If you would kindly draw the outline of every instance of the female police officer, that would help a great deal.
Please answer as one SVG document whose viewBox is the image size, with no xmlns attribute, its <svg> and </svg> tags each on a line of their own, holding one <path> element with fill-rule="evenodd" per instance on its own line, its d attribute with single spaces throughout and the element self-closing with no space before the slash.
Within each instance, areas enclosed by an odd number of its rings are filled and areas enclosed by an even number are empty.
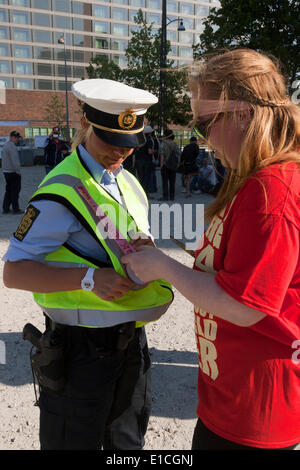
<svg viewBox="0 0 300 470">
<path fill-rule="evenodd" d="M 158 100 L 152 94 L 110 80 L 92 79 L 74 83 L 72 92 L 83 102 L 84 116 L 81 121 L 82 129 L 75 140 L 79 144 L 72 154 L 47 175 L 30 201 L 25 214 L 11 241 L 5 257 L 4 282 L 7 287 L 32 291 L 36 302 L 41 306 L 46 318 L 46 333 L 60 332 L 57 336 L 63 344 L 64 385 L 61 391 L 54 386 L 58 371 L 55 362 L 49 377 L 40 378 L 40 440 L 42 449 L 139 449 L 143 447 L 150 409 L 150 363 L 145 333 L 143 325 L 160 317 L 167 309 L 172 299 L 170 284 L 162 280 L 143 285 L 126 271 L 120 259 L 124 253 L 132 251 L 134 245 L 149 242 L 140 238 L 132 243 L 128 233 L 148 233 L 147 199 L 137 180 L 122 168 L 122 162 L 135 148 L 143 143 L 144 116 L 148 108 Z"/>
</svg>

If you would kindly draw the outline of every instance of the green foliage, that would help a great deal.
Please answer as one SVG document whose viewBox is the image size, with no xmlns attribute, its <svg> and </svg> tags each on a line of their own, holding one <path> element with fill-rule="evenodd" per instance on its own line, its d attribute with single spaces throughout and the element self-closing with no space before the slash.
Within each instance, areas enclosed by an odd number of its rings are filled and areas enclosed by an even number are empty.
<svg viewBox="0 0 300 470">
<path fill-rule="evenodd" d="M 126 50 L 127 68 L 121 69 L 118 65 L 111 61 L 105 56 L 98 56 L 93 59 L 87 69 L 89 78 L 106 78 L 123 82 L 131 86 L 149 91 L 159 98 L 160 69 L 160 57 L 161 31 L 153 32 L 153 25 L 148 25 L 141 10 L 139 10 L 135 19 L 135 23 L 140 27 L 135 31 L 131 31 L 131 37 Z M 173 61 L 167 60 L 167 116 L 166 114 L 167 122 L 180 125 L 187 125 L 191 118 L 189 98 L 187 95 L 187 80 L 185 71 L 175 69 Z M 148 121 L 154 126 L 158 124 L 159 116 L 159 103 L 150 107 L 147 114 Z M 171 49 L 170 42 L 167 40 L 167 55 Z"/>
<path fill-rule="evenodd" d="M 66 106 L 64 101 L 59 98 L 57 94 L 53 94 L 55 95 L 52 95 L 49 101 L 45 107 L 45 110 L 47 114 L 47 119 L 50 126 L 57 125 L 61 128 L 63 127 L 64 123 L 66 123 Z"/>
<path fill-rule="evenodd" d="M 98 78 L 109 79 L 117 81 L 122 80 L 122 70 L 119 65 L 112 61 L 108 59 L 108 57 L 104 55 L 96 55 L 91 61 L 89 65 L 86 70 L 89 78 Z"/>
<path fill-rule="evenodd" d="M 299 0 L 221 0 L 221 7 L 217 11 L 214 7 L 204 23 L 205 29 L 201 35 L 199 44 L 194 47 L 194 54 L 197 59 L 204 53 L 211 52 L 217 49 L 237 47 L 245 47 L 269 54 L 279 59 L 283 67 L 282 71 L 287 78 L 290 87 L 295 80 L 300 69 L 299 46 L 299 39 L 300 25 L 299 18 L 300 4 Z"/>
</svg>

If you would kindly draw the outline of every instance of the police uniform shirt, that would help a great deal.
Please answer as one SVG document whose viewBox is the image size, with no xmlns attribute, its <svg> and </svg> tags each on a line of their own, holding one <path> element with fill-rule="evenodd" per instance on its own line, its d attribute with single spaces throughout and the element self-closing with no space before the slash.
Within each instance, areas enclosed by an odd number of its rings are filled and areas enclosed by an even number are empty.
<svg viewBox="0 0 300 470">
<path fill-rule="evenodd" d="M 67 241 L 69 245 L 84 255 L 92 257 L 102 262 L 107 262 L 107 255 L 103 247 L 95 241 L 93 237 L 88 233 L 72 213 L 65 207 L 57 202 L 42 200 L 40 201 L 34 201 L 33 205 L 40 211 L 36 220 L 38 223 L 34 222 L 22 241 L 17 240 L 15 237 L 11 237 L 8 250 L 2 259 L 4 261 L 12 261 L 30 260 L 39 262 L 43 262 L 46 255 L 57 250 L 62 245 Z M 117 183 L 116 178 L 122 168 L 109 172 L 87 152 L 84 147 L 80 144 L 79 149 L 82 159 L 89 169 L 95 180 L 122 205 L 122 200 Z"/>
</svg>

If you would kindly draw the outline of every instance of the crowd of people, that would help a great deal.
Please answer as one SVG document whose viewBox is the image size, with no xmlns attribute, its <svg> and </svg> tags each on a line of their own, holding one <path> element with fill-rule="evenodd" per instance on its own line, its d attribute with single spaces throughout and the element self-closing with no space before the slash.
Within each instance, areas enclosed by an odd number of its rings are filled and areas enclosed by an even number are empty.
<svg viewBox="0 0 300 470">
<path fill-rule="evenodd" d="M 162 193 L 158 200 L 161 201 L 175 201 L 175 190 L 176 176 L 181 176 L 182 193 L 185 193 L 187 198 L 191 197 L 194 194 L 206 193 L 216 195 L 224 180 L 225 173 L 225 169 L 219 160 L 214 158 L 213 152 L 208 152 L 204 147 L 200 147 L 201 140 L 194 136 L 190 137 L 190 141 L 181 151 L 180 146 L 176 143 L 174 132 L 170 129 L 166 129 L 162 137 L 157 137 L 155 130 L 149 125 L 145 127 L 144 132 L 146 143 L 142 146 L 134 151 L 132 155 L 125 161 L 123 166 L 137 177 L 147 195 L 148 199 L 155 199 L 154 194 L 158 192 L 157 175 L 157 170 L 160 170 L 162 189 Z"/>
</svg>

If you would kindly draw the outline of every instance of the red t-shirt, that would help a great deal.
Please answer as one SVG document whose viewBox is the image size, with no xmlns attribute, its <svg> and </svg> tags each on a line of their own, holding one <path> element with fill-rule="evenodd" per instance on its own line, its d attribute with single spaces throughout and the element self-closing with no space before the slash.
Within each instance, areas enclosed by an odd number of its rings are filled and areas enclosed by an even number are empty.
<svg viewBox="0 0 300 470">
<path fill-rule="evenodd" d="M 198 388 L 199 402 L 197 412 L 199 417 L 210 430 L 224 438 L 245 445 L 264 448 L 277 448 L 290 446 L 300 441 L 300 266 L 299 258 L 300 200 L 300 171 L 296 164 L 290 162 L 286 167 L 276 164 L 258 172 L 244 184 L 234 199 L 212 222 L 206 231 L 201 249 L 196 251 L 194 269 L 216 273 L 215 280 L 224 291 L 238 301 L 268 315 L 252 327 L 240 327 L 195 307 L 195 328 L 199 357 L 199 371 Z"/>
</svg>

